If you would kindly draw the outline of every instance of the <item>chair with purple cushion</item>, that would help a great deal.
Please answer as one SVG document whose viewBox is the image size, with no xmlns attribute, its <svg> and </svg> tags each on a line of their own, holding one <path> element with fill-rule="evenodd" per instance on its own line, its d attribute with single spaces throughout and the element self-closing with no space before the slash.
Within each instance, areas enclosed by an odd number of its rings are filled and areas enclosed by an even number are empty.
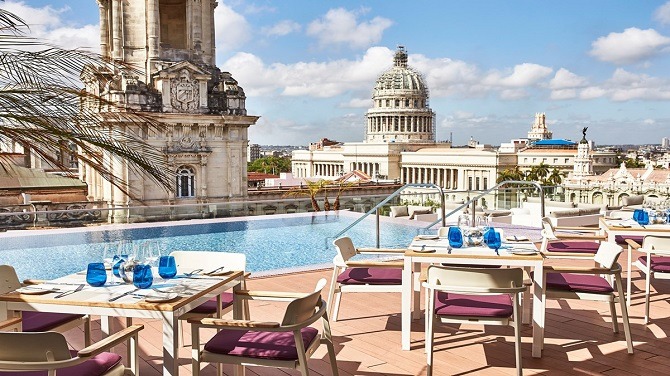
<svg viewBox="0 0 670 376">
<path fill-rule="evenodd" d="M 90 345 L 90 319 L 89 315 L 60 313 L 38 312 L 27 311 L 22 313 L 22 320 L 20 320 L 20 325 L 15 326 L 16 331 L 20 327 L 22 332 L 34 332 L 51 331 L 64 332 L 77 327 L 83 324 L 84 328 L 84 342 L 85 346 Z M 5 294 L 23 287 L 13 267 L 9 265 L 0 265 L 0 294 Z"/>
<path fill-rule="evenodd" d="M 541 252 L 547 256 L 555 258 L 560 257 L 567 257 L 571 258 L 580 253 L 586 257 L 592 257 L 597 251 L 601 242 L 607 240 L 607 236 L 599 233 L 599 228 L 577 227 L 554 227 L 547 216 L 542 219 L 542 237 Z"/>
<path fill-rule="evenodd" d="M 402 279 L 403 261 L 382 262 L 369 260 L 352 260 L 355 256 L 364 254 L 391 255 L 401 256 L 405 250 L 383 249 L 356 249 L 351 239 L 347 237 L 342 237 L 333 242 L 338 253 L 333 259 L 334 267 L 328 302 L 330 306 L 330 316 L 333 322 L 337 321 L 342 292 L 395 292 L 400 293 L 402 289 Z"/>
<path fill-rule="evenodd" d="M 433 356 L 434 330 L 435 322 L 464 324 L 479 323 L 485 325 L 509 325 L 514 327 L 515 333 L 515 348 L 516 370 L 517 375 L 522 375 L 521 342 L 520 330 L 521 324 L 520 295 L 526 288 L 523 283 L 524 274 L 522 269 L 516 268 L 493 269 L 489 268 L 462 268 L 430 265 L 427 271 L 427 282 L 423 284 L 429 297 L 426 312 L 426 335 L 425 346 L 427 357 L 427 375 L 433 375 Z"/>
<path fill-rule="evenodd" d="M 576 299 L 596 301 L 605 301 L 609 303 L 614 334 L 619 332 L 616 309 L 616 303 L 619 302 L 623 321 L 628 353 L 633 353 L 633 347 L 627 310 L 624 298 L 621 277 L 621 265 L 616 262 L 622 251 L 621 247 L 615 243 L 603 242 L 592 259 L 599 266 L 556 266 L 546 265 L 544 269 L 546 285 L 544 302 L 546 298 L 553 299 Z M 614 286 L 606 279 L 603 275 L 614 276 Z"/>
<path fill-rule="evenodd" d="M 650 309 L 650 290 L 651 278 L 662 279 L 670 279 L 670 236 L 646 235 L 640 244 L 633 240 L 627 240 L 628 246 L 628 259 L 630 264 L 632 261 L 632 249 L 645 253 L 637 259 L 633 264 L 637 267 L 641 274 L 645 274 L 645 324 L 649 323 L 650 319 L 649 311 Z M 631 291 L 631 267 L 629 263 L 628 270 L 628 279 L 627 286 L 628 298 L 628 304 L 630 307 Z"/>
<path fill-rule="evenodd" d="M 207 251 L 174 251 L 169 254 L 174 257 L 178 270 L 187 271 L 189 270 L 202 269 L 204 273 L 223 267 L 222 272 L 239 270 L 244 271 L 246 268 L 246 255 L 242 253 Z M 187 320 L 191 318 L 219 317 L 231 311 L 233 307 L 233 294 L 228 292 L 224 292 L 181 316 L 179 320 Z M 248 315 L 248 305 L 246 301 L 243 308 L 246 315 Z M 182 325 L 180 332 L 180 342 L 184 338 Z M 241 288 L 246 289 L 245 281 L 243 281 Z"/>
<path fill-rule="evenodd" d="M 0 376 L 19 376 L 23 375 L 40 376 L 121 376 L 125 374 L 137 375 L 139 359 L 137 348 L 138 332 L 143 329 L 143 325 L 135 325 L 122 330 L 94 344 L 88 346 L 78 351 L 71 351 L 63 335 L 55 332 L 1 332 L 16 325 L 20 318 L 13 318 L 0 323 L 0 371 Z M 127 370 L 118 354 L 103 351 L 130 340 L 133 357 L 129 360 L 130 366 Z"/>
<path fill-rule="evenodd" d="M 204 318 L 192 318 L 188 320 L 192 328 L 193 349 L 192 354 L 192 376 L 199 376 L 202 362 L 233 364 L 239 366 L 254 365 L 259 366 L 298 369 L 302 375 L 308 375 L 307 359 L 316 351 L 321 343 L 327 346 L 332 374 L 336 376 L 338 372 L 331 332 L 327 314 L 327 305 L 321 297 L 322 290 L 326 283 L 326 279 L 320 279 L 317 284 L 315 291 L 310 293 L 298 293 L 255 291 L 236 291 L 236 298 L 248 300 L 263 300 L 288 302 L 282 322 L 274 322 Z M 219 331 L 201 347 L 200 341 L 200 328 L 213 328 Z M 322 321 L 322 330 L 310 326 L 318 320 Z"/>
</svg>

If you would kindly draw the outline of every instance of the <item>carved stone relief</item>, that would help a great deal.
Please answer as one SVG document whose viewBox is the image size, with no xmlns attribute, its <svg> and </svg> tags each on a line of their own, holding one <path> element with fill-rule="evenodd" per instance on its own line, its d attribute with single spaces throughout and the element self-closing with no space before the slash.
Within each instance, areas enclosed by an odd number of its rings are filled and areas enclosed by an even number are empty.
<svg viewBox="0 0 670 376">
<path fill-rule="evenodd" d="M 199 106 L 200 95 L 199 92 L 199 85 L 198 80 L 193 79 L 190 72 L 186 69 L 182 69 L 179 74 L 179 78 L 171 80 L 170 90 L 171 104 L 173 108 L 185 112 L 196 110 Z"/>
</svg>

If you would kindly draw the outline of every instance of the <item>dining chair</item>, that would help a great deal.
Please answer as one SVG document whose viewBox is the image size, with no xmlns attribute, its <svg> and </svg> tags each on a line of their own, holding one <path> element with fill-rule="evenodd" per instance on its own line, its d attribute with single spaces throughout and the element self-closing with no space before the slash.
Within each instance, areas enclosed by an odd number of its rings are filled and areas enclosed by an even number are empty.
<svg viewBox="0 0 670 376">
<path fill-rule="evenodd" d="M 236 297 L 244 300 L 281 301 L 288 303 L 281 322 L 274 322 L 246 320 L 234 320 L 210 318 L 191 318 L 187 321 L 191 324 L 193 344 L 192 351 L 192 376 L 199 376 L 202 362 L 233 364 L 240 366 L 253 365 L 267 367 L 292 368 L 298 370 L 304 376 L 309 374 L 307 360 L 322 343 L 326 345 L 329 356 L 331 371 L 334 376 L 339 375 L 327 311 L 327 305 L 320 295 L 327 281 L 322 278 L 317 283 L 315 291 L 308 293 L 255 291 L 239 291 L 235 293 Z M 200 332 L 201 328 L 214 328 L 220 331 L 202 346 L 200 342 Z M 322 331 L 311 325 L 320 319 L 322 323 Z"/>
<path fill-rule="evenodd" d="M 515 328 L 515 349 L 516 371 L 517 375 L 522 375 L 521 338 L 520 332 L 521 326 L 520 295 L 526 288 L 523 283 L 524 276 L 522 268 L 505 268 L 501 269 L 448 267 L 431 265 L 427 271 L 427 282 L 423 285 L 429 298 L 426 310 L 426 335 L 425 346 L 427 358 L 427 375 L 433 375 L 433 351 L 435 339 L 435 322 L 465 324 L 477 323 L 484 325 L 509 325 Z"/>
<path fill-rule="evenodd" d="M 246 268 L 246 255 L 242 253 L 221 252 L 211 251 L 174 251 L 169 254 L 174 257 L 178 270 L 191 270 L 202 269 L 203 272 L 211 271 L 224 266 L 225 270 L 244 271 Z M 229 292 L 225 292 L 220 295 L 211 299 L 178 318 L 183 321 L 195 317 L 218 317 L 231 311 L 233 307 L 233 294 Z M 249 310 L 247 300 L 243 304 L 244 317 L 248 317 Z M 180 341 L 183 341 L 184 335 L 184 329 L 181 325 L 180 332 Z M 242 282 L 241 288 L 246 290 L 246 274 Z M 221 303 L 216 303 L 218 299 Z M 220 304 L 220 311 L 218 307 Z"/>
<path fill-rule="evenodd" d="M 600 243 L 607 240 L 607 236 L 599 233 L 599 228 L 579 227 L 554 227 L 548 217 L 544 217 L 541 222 L 542 226 L 541 235 L 542 233 L 542 241 L 540 249 L 543 254 L 553 257 L 559 257 L 563 256 L 574 257 L 574 254 L 583 254 L 589 258 L 598 251 Z"/>
<path fill-rule="evenodd" d="M 36 332 L 51 331 L 64 332 L 79 326 L 83 324 L 84 334 L 84 343 L 86 347 L 91 344 L 91 338 L 90 318 L 88 315 L 29 311 L 21 311 L 20 327 L 23 332 Z M 8 293 L 25 286 L 19 280 L 15 270 L 11 265 L 0 265 L 0 295 Z"/>
<path fill-rule="evenodd" d="M 338 253 L 333 260 L 334 265 L 329 294 L 328 302 L 330 306 L 330 316 L 333 322 L 337 321 L 342 293 L 347 292 L 402 292 L 402 279 L 403 261 L 351 260 L 354 256 L 366 254 L 402 256 L 405 250 L 399 249 L 356 249 L 350 237 L 337 238 L 333 243 Z"/>
<path fill-rule="evenodd" d="M 620 303 L 622 317 L 628 353 L 633 353 L 633 349 L 627 308 L 625 303 L 621 277 L 621 266 L 617 261 L 622 251 L 622 247 L 614 243 L 602 242 L 592 260 L 599 266 L 559 266 L 545 265 L 543 269 L 544 279 L 546 286 L 544 290 L 545 299 L 576 299 L 609 302 L 612 323 L 614 334 L 619 332 L 616 309 L 616 302 Z M 602 275 L 615 277 L 613 282 Z"/>
<path fill-rule="evenodd" d="M 650 320 L 650 290 L 651 278 L 662 279 L 670 279 L 670 236 L 646 235 L 643 239 L 641 245 L 633 240 L 627 239 L 629 262 L 631 262 L 632 250 L 640 251 L 645 253 L 645 255 L 640 256 L 633 264 L 645 278 L 645 314 L 644 321 L 646 325 Z M 628 305 L 630 305 L 631 287 L 630 267 L 628 273 L 627 289 L 628 295 Z"/>
<path fill-rule="evenodd" d="M 138 332 L 143 329 L 143 325 L 135 325 L 124 329 L 78 351 L 71 351 L 65 338 L 61 333 L 51 332 L 4 332 L 5 329 L 13 327 L 20 318 L 14 318 L 0 322 L 0 375 L 60 376 L 120 376 L 129 374 L 138 375 L 139 354 L 137 350 Z M 130 365 L 127 369 L 123 364 L 121 357 L 115 353 L 103 351 L 121 344 L 129 340 L 132 355 L 128 361 Z"/>
</svg>

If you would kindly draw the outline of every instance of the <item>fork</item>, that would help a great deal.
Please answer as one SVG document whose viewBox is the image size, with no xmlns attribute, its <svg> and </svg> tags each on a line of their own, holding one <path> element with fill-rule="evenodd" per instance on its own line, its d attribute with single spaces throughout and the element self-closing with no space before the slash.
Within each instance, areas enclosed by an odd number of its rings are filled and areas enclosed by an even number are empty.
<svg viewBox="0 0 670 376">
<path fill-rule="evenodd" d="M 184 274 L 185 276 L 189 277 L 197 274 L 203 271 L 203 269 L 196 269 L 192 271 L 187 273 L 186 271 Z"/>
</svg>

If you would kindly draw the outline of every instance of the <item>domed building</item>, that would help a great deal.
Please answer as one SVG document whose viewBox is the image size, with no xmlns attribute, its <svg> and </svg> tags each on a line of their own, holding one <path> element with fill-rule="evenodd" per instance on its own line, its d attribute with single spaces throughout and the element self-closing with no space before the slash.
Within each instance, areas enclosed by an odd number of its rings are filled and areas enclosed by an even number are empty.
<svg viewBox="0 0 670 376">
<path fill-rule="evenodd" d="M 309 150 L 294 151 L 292 158 L 292 169 L 294 178 L 328 179 L 332 180 L 354 171 L 359 171 L 375 180 L 396 180 L 404 183 L 429 182 L 453 189 L 463 186 L 467 175 L 476 174 L 480 177 L 481 161 L 477 161 L 478 166 L 460 172 L 449 166 L 463 165 L 462 159 L 471 159 L 472 151 L 464 149 L 452 150 L 449 142 L 436 142 L 435 121 L 435 114 L 429 106 L 429 91 L 424 79 L 420 73 L 408 66 L 408 56 L 404 47 L 399 46 L 395 53 L 392 66 L 380 74 L 373 89 L 372 98 L 372 106 L 366 113 L 365 137 L 364 142 L 327 144 L 317 142 L 311 144 Z M 495 160 L 495 152 L 491 163 L 485 162 L 487 170 Z M 488 171 L 486 181 L 495 181 Z M 454 155 L 445 158 L 445 153 Z"/>
<path fill-rule="evenodd" d="M 428 106 L 429 92 L 421 74 L 407 66 L 407 53 L 401 45 L 395 53 L 393 67 L 381 74 L 376 82 L 373 93 L 373 107 L 368 110 L 365 143 L 390 142 L 435 142 L 435 114 Z"/>
</svg>

